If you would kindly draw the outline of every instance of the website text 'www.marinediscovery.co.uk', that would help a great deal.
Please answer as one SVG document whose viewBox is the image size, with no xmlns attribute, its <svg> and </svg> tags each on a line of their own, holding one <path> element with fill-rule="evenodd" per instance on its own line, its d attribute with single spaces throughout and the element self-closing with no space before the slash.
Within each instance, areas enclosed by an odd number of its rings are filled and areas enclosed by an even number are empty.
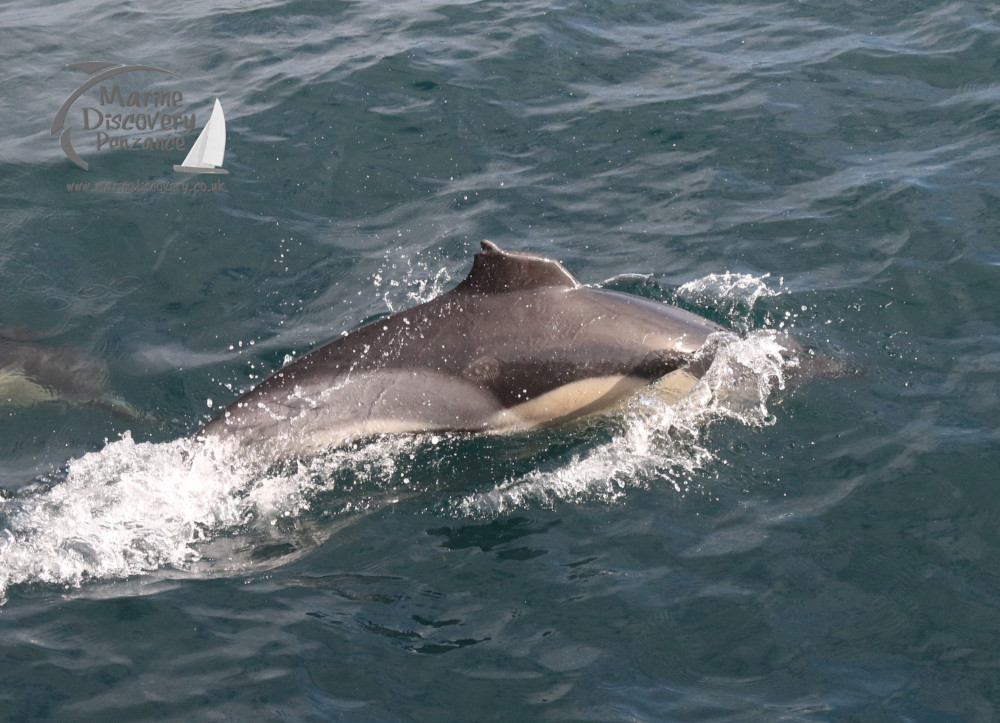
<svg viewBox="0 0 1000 723">
<path fill-rule="evenodd" d="M 92 193 L 170 193 L 189 194 L 215 192 L 228 192 L 225 181 L 218 180 L 211 182 L 200 181 L 178 182 L 180 183 L 151 181 L 117 182 L 76 182 L 67 184 L 67 191 L 71 192 Z"/>
</svg>

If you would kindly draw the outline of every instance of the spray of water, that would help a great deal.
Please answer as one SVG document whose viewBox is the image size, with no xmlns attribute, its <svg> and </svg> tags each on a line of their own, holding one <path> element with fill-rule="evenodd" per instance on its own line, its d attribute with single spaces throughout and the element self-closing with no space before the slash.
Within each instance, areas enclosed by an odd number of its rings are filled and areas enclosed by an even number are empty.
<svg viewBox="0 0 1000 723">
<path fill-rule="evenodd" d="M 761 322 L 770 327 L 769 319 L 758 320 L 753 316 L 759 300 L 777 296 L 782 293 L 768 285 L 769 275 L 755 276 L 730 272 L 720 274 L 713 274 L 685 283 L 676 290 L 674 295 L 676 301 L 723 316 L 735 330 L 744 333 L 754 328 L 756 323 Z M 783 279 L 778 279 L 777 284 L 779 288 L 783 286 Z"/>
</svg>

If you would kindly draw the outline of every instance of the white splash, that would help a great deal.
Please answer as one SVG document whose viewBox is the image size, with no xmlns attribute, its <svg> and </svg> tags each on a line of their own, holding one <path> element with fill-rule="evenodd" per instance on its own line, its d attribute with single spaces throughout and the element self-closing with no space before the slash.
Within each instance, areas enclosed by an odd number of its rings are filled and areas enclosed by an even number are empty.
<svg viewBox="0 0 1000 723">
<path fill-rule="evenodd" d="M 257 553 L 269 544 L 284 549 L 315 545 L 338 528 L 335 522 L 316 529 L 299 519 L 319 493 L 327 491 L 338 470 L 349 469 L 348 482 L 339 480 L 336 514 L 344 517 L 397 500 L 406 486 L 395 473 L 395 460 L 419 442 L 414 439 L 392 439 L 335 450 L 307 464 L 274 470 L 221 442 L 208 444 L 186 439 L 163 443 L 135 443 L 128 433 L 103 449 L 71 461 L 55 485 L 31 485 L 0 501 L 0 605 L 10 585 L 33 582 L 75 588 L 88 581 L 119 579 L 160 571 L 162 576 L 218 576 L 264 567 Z"/>
<path fill-rule="evenodd" d="M 244 517 L 236 492 L 247 485 L 247 475 L 204 450 L 195 450 L 187 439 L 163 444 L 136 444 L 127 433 L 122 439 L 107 445 L 103 451 L 88 454 L 69 463 L 65 478 L 50 488 L 23 489 L 0 505 L 4 528 L 0 534 L 0 597 L 9 585 L 27 581 L 75 585 L 89 578 L 126 577 L 169 565 L 180 566 L 199 558 L 193 545 L 219 529 L 238 524 Z"/>
<path fill-rule="evenodd" d="M 774 391 L 783 388 L 787 369 L 797 363 L 787 356 L 778 334 L 760 330 L 743 338 L 727 333 L 718 334 L 708 342 L 715 347 L 715 358 L 708 372 L 683 399 L 672 405 L 647 392 L 634 397 L 621 419 L 621 429 L 610 440 L 574 457 L 567 465 L 552 471 L 533 471 L 520 477 L 503 481 L 491 490 L 466 495 L 450 505 L 458 514 L 493 517 L 532 504 L 551 505 L 558 501 L 600 500 L 611 504 L 627 494 L 628 489 L 667 484 L 681 494 L 699 490 L 699 479 L 717 456 L 703 441 L 711 424 L 730 419 L 749 426 L 767 426 L 776 421 L 767 404 Z"/>
<path fill-rule="evenodd" d="M 769 275 L 757 276 L 728 272 L 720 274 L 713 274 L 682 284 L 675 292 L 675 298 L 703 309 L 710 310 L 727 318 L 738 331 L 745 332 L 751 330 L 751 315 L 759 300 L 777 296 L 781 293 L 770 287 L 767 282 Z M 783 279 L 778 279 L 778 285 L 783 287 Z"/>
</svg>

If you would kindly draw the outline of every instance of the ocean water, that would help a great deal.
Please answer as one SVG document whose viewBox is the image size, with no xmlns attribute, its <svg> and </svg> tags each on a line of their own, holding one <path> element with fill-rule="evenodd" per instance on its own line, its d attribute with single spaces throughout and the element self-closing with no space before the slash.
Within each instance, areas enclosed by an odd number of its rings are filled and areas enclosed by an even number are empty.
<svg viewBox="0 0 1000 723">
<path fill-rule="evenodd" d="M 4 62 L 0 175 L 0 332 L 7 347 L 57 360 L 47 396 L 0 405 L 0 720 L 208 720 L 993 721 L 1000 717 L 1000 393 L 1000 10 L 988 3 L 497 2 L 176 2 L 167 7 L 77 1 L 0 5 L 0 55 Z M 287 360 L 360 324 L 436 296 L 462 280 L 481 239 L 557 258 L 584 283 L 681 305 L 729 326 L 710 375 L 677 406 L 640 393 L 622 413 L 545 431 L 492 437 L 431 436 L 363 440 L 298 466 L 264 470 L 221 449 L 197 452 L 187 439 L 204 421 Z M 206 120 L 216 97 L 226 111 L 226 175 L 183 176 L 172 171 Z M 70 102 L 65 125 L 86 171 L 71 160 L 52 121 L 89 74 L 69 64 L 95 61 L 160 68 L 119 73 Z M 803 350 L 781 356 L 789 335 Z"/>
</svg>

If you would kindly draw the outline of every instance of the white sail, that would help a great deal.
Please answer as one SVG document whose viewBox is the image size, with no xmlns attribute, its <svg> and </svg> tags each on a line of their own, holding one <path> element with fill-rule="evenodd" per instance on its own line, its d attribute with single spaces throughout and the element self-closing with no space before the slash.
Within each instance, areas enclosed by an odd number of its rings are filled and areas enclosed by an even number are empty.
<svg viewBox="0 0 1000 723">
<path fill-rule="evenodd" d="M 229 173 L 222 169 L 226 140 L 225 120 L 221 104 L 216 98 L 212 113 L 208 121 L 181 165 L 174 165 L 174 171 L 190 173 Z"/>
</svg>

